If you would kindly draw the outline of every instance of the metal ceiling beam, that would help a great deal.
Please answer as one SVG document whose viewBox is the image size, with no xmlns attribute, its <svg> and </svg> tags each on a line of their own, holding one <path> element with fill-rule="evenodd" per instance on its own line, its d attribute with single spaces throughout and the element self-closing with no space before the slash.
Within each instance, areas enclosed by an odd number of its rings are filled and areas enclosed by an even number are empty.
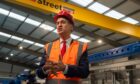
<svg viewBox="0 0 140 84">
<path fill-rule="evenodd" d="M 105 38 L 102 36 L 98 35 L 94 33 L 91 33 L 85 30 L 83 30 L 80 28 L 76 27 L 75 29 L 74 27 L 74 31 L 79 32 L 85 35 L 92 37 L 96 39 L 100 39 L 104 41 L 105 43 L 109 43 L 111 45 L 115 47 L 117 47 L 123 45 L 115 41 Z"/>
<path fill-rule="evenodd" d="M 102 47 L 108 44 L 105 43 L 103 44 L 102 44 L 98 46 L 88 49 L 89 52 L 93 50 L 94 49 L 98 49 L 96 48 Z"/>
<path fill-rule="evenodd" d="M 128 0 L 131 1 L 137 4 L 138 5 L 140 5 L 140 0 Z"/>
<path fill-rule="evenodd" d="M 85 35 L 92 37 L 96 39 L 101 39 L 105 42 L 110 44 L 111 45 L 115 47 L 117 47 L 123 45 L 115 41 L 110 40 L 101 36 L 94 33 L 89 33 L 89 32 L 82 29 L 78 27 L 77 26 L 74 30 L 74 31 L 79 32 Z M 17 33 L 15 33 L 9 30 L 2 28 L 0 28 L 0 31 L 13 35 L 18 36 L 22 38 L 23 38 L 33 41 L 44 44 L 48 42 L 38 40 L 38 39 L 33 38 L 23 34 Z M 48 16 L 48 20 L 53 23 L 54 22 L 50 20 L 53 18 L 49 17 Z"/>
<path fill-rule="evenodd" d="M 41 56 L 41 53 L 36 52 L 25 48 L 22 49 L 24 50 L 20 50 L 18 47 L 18 46 L 13 45 L 1 42 L 0 41 L 0 46 L 1 46 L 11 49 L 23 52 L 33 55 L 37 56 Z"/>
<path fill-rule="evenodd" d="M 12 9 L 10 8 L 8 13 L 6 17 L 4 19 L 1 25 L 0 26 L 3 26 L 5 23 Z"/>
<path fill-rule="evenodd" d="M 129 0 L 124 0 L 114 6 L 110 8 L 110 10 L 104 12 L 103 14 L 104 14 L 120 6 Z"/>
<path fill-rule="evenodd" d="M 127 36 L 125 37 L 120 39 L 116 41 L 113 41 L 119 45 L 121 43 L 118 43 L 119 41 L 124 40 L 129 38 L 129 36 Z M 96 47 L 95 47 L 88 49 L 90 51 L 97 48 L 102 47 L 108 44 L 105 44 L 107 43 L 103 44 L 102 44 Z M 123 45 L 122 43 L 121 46 Z M 118 47 L 117 45 L 116 47 Z"/>
<path fill-rule="evenodd" d="M 7 29 L 0 27 L 0 31 L 5 33 L 17 36 L 25 39 L 33 41 L 38 43 L 45 44 L 46 42 L 39 39 L 33 38 L 27 35 L 22 34 L 17 32 L 16 33 Z"/>
<path fill-rule="evenodd" d="M 136 14 L 140 12 L 140 9 L 134 11 L 133 12 L 126 15 L 125 16 L 125 17 L 120 18 L 121 20 L 128 17 L 132 17 L 131 16 Z"/>
<path fill-rule="evenodd" d="M 6 1 L 11 3 L 20 5 L 26 7 L 36 10 L 37 10 L 44 13 L 49 12 L 57 13 L 58 12 L 62 9 L 66 9 L 67 8 L 73 10 L 74 10 L 74 14 L 73 15 L 75 19 L 79 21 L 93 26 L 97 26 L 101 28 L 117 32 L 125 34 L 131 36 L 135 37 L 140 38 L 140 33 L 139 35 L 140 30 L 140 26 L 134 25 L 118 20 L 102 15 L 92 11 L 86 9 L 81 7 L 77 6 L 67 3 L 64 2 L 60 0 L 46 0 L 45 2 L 41 2 L 40 0 L 40 2 L 36 0 L 6 0 Z M 84 15 L 87 14 L 89 15 Z"/>
<path fill-rule="evenodd" d="M 1 62 L 7 63 L 15 65 L 21 66 L 29 68 L 35 68 L 35 67 L 31 65 L 27 65 L 23 63 L 13 61 L 9 59 L 10 60 L 6 60 L 2 58 L 1 57 L 7 57 L 5 56 L 10 57 L 12 57 L 8 55 L 3 53 L 0 53 L 0 63 Z"/>
<path fill-rule="evenodd" d="M 111 45 L 115 47 L 121 46 L 122 44 L 119 43 L 115 41 L 112 41 L 113 40 L 108 39 L 94 33 L 90 33 L 90 32 L 86 31 L 79 27 L 76 27 L 74 30 L 75 30 L 76 32 L 79 32 L 85 35 L 87 35 L 96 39 L 102 39 L 104 42 L 109 43 Z M 16 5 L 7 2 L 3 2 L 5 4 L 9 5 L 9 6 L 15 7 L 15 8 L 31 14 L 34 15 L 42 19 L 44 19 L 45 18 L 46 20 L 49 20 L 50 22 L 54 23 L 53 18 L 52 17 L 50 17 L 50 15 L 44 15 L 44 14 L 42 14 L 40 15 L 40 12 L 37 11 L 34 11 L 35 10 L 29 9 L 27 10 L 27 8 Z M 30 38 L 32 40 L 31 36 Z M 45 42 L 42 42 L 44 44 Z M 33 40 L 33 41 L 35 41 Z M 36 13 L 37 12 L 37 13 Z M 39 15 L 38 15 L 39 14 Z M 22 36 L 22 35 L 21 35 Z M 26 36 L 27 37 L 27 36 Z M 47 43 L 47 42 L 46 43 Z"/>
<path fill-rule="evenodd" d="M 43 13 L 39 11 L 25 7 L 21 6 L 22 5 L 17 5 L 7 2 L 5 1 L 7 0 L 0 0 L 0 3 L 2 3 L 11 7 L 15 9 L 23 11 L 23 12 L 31 14 L 44 20 L 47 20 L 47 18 L 49 14 L 48 13 L 46 17 L 46 13 Z M 51 14 L 51 13 L 50 12 L 50 14 Z M 52 20 L 53 22 L 53 19 Z"/>
</svg>

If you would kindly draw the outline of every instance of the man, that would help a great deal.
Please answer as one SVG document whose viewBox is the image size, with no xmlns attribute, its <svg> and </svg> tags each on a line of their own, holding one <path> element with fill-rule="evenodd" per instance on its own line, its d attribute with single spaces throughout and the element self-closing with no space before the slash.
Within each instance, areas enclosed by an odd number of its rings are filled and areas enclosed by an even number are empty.
<svg viewBox="0 0 140 84">
<path fill-rule="evenodd" d="M 88 59 L 87 60 L 88 55 L 87 50 L 87 45 L 86 43 L 82 43 L 72 39 L 70 36 L 71 32 L 72 32 L 74 27 L 74 23 L 73 18 L 70 13 L 64 10 L 61 10 L 54 18 L 54 20 L 56 24 L 57 32 L 60 38 L 57 40 L 53 42 L 46 44 L 45 48 L 45 52 L 42 58 L 42 60 L 40 64 L 40 66 L 37 70 L 37 73 L 38 77 L 42 78 L 46 78 L 46 84 L 80 84 L 80 78 L 85 78 L 88 76 L 89 72 Z"/>
</svg>

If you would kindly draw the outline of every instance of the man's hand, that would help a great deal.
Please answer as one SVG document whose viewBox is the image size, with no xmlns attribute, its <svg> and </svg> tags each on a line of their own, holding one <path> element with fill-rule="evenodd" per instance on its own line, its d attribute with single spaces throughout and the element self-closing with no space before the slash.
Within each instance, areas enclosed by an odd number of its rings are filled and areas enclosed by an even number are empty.
<svg viewBox="0 0 140 84">
<path fill-rule="evenodd" d="M 64 71 L 66 66 L 67 65 L 65 65 L 61 62 L 57 62 L 59 63 L 54 63 L 54 69 L 57 71 Z"/>
<path fill-rule="evenodd" d="M 57 75 L 57 72 L 60 71 L 64 71 L 66 66 L 67 65 L 64 65 L 60 60 L 58 63 L 48 60 L 47 60 L 45 65 L 43 66 L 43 70 L 47 72 L 49 73 L 47 74 L 52 74 Z"/>
<path fill-rule="evenodd" d="M 45 65 L 43 66 L 43 70 L 46 71 L 51 71 L 51 67 L 53 66 L 53 62 L 49 60 L 47 60 Z"/>
<path fill-rule="evenodd" d="M 57 71 L 54 66 L 55 66 L 56 63 L 52 62 L 54 61 L 47 60 L 45 66 L 44 64 L 43 69 L 46 73 L 47 72 L 48 75 L 52 74 L 57 75 Z"/>
</svg>

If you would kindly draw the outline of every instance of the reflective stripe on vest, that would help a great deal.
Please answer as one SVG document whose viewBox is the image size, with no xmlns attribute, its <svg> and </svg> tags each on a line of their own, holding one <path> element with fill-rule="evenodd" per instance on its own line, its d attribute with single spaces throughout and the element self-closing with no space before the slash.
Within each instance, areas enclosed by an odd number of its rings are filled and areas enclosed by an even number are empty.
<svg viewBox="0 0 140 84">
<path fill-rule="evenodd" d="M 48 44 L 48 48 L 46 52 L 47 55 L 50 56 L 50 52 L 52 47 L 52 42 Z"/>
<path fill-rule="evenodd" d="M 83 45 L 84 44 L 80 42 L 78 49 L 77 60 L 76 64 L 79 65 L 79 61 L 82 54 Z"/>
</svg>

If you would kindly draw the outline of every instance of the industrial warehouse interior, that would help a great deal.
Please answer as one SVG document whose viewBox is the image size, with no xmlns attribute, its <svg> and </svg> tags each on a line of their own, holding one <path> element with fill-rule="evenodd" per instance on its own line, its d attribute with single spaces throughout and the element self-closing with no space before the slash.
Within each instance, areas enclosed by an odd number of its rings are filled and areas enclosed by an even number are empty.
<svg viewBox="0 0 140 84">
<path fill-rule="evenodd" d="M 37 68 L 40 64 L 41 58 L 44 52 L 44 45 L 55 40 L 59 38 L 57 34 L 56 27 L 54 22 L 53 17 L 59 9 L 63 5 L 75 14 L 74 18 L 75 22 L 75 26 L 74 30 L 71 35 L 72 39 L 78 40 L 79 41 L 88 43 L 88 56 L 90 73 L 87 79 L 81 79 L 82 84 L 140 84 L 140 0 L 51 0 L 25 0 L 36 4 L 40 1 L 40 5 L 44 7 L 49 7 L 44 10 L 44 9 L 32 7 L 35 6 L 29 3 L 27 4 L 29 5 L 21 4 L 20 0 L 0 0 L 0 84 L 10 84 L 10 80 L 19 80 L 23 82 L 27 78 L 20 78 L 20 76 L 24 75 L 26 71 L 32 70 L 33 74 Z M 41 79 L 36 77 L 38 84 L 45 84 L 45 79 Z M 122 29 L 126 26 L 126 30 Z M 89 18 L 93 19 L 92 22 Z M 54 3 L 58 1 L 60 3 Z M 100 22 L 94 22 L 98 20 Z M 52 3 L 56 4 L 51 5 Z M 78 13 L 75 11 L 79 11 Z M 100 16 L 102 17 L 95 17 Z"/>
</svg>

